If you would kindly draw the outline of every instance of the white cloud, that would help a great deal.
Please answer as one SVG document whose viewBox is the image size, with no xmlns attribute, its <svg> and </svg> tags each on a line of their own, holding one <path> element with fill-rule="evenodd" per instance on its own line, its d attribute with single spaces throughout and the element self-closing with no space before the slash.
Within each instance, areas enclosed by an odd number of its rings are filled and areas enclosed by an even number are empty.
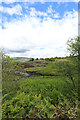
<svg viewBox="0 0 80 120">
<path fill-rule="evenodd" d="M 48 8 L 47 13 L 52 13 L 56 11 L 52 9 L 52 5 L 51 4 Z"/>
<path fill-rule="evenodd" d="M 11 8 L 7 7 L 0 6 L 0 11 L 6 13 L 10 14 L 11 15 L 15 14 L 20 15 L 21 15 L 22 8 L 18 3 L 17 5 Z"/>
<path fill-rule="evenodd" d="M 59 18 L 59 16 L 60 18 L 59 13 L 55 13 L 53 16 L 55 17 L 53 18 Z"/>
<path fill-rule="evenodd" d="M 1 2 L 10 3 L 16 2 L 20 2 L 22 0 L 0 0 Z"/>
<path fill-rule="evenodd" d="M 52 10 L 52 6 L 51 5 L 47 8 L 49 9 L 45 12 L 36 11 L 36 9 L 34 8 L 29 9 L 32 10 L 30 12 L 30 16 L 39 16 L 42 17 L 40 16 L 46 17 L 50 17 L 51 16 L 55 18 L 59 18 L 60 17 L 59 13 L 56 13 L 55 10 Z"/>
<path fill-rule="evenodd" d="M 43 3 L 46 2 L 79 2 L 79 0 L 0 0 L 0 2 L 10 3 L 17 2 L 32 2 L 30 3 L 39 2 Z"/>
<path fill-rule="evenodd" d="M 43 16 L 44 17 L 48 16 L 47 12 L 36 11 L 36 9 L 32 7 L 30 10 L 32 10 L 30 12 L 30 16 L 41 16 L 39 17 Z"/>
<path fill-rule="evenodd" d="M 2 20 L 0 18 L 0 23 L 2 23 Z"/>
<path fill-rule="evenodd" d="M 66 41 L 71 37 L 77 36 L 78 32 L 78 13 L 76 11 L 70 12 L 66 12 L 61 20 L 51 19 L 53 18 L 48 17 L 41 22 L 41 18 L 39 18 L 36 16 L 37 12 L 34 8 L 32 15 L 32 17 L 30 16 L 25 15 L 25 17 L 21 21 L 19 20 L 13 21 L 9 23 L 7 21 L 4 25 L 5 27 L 6 28 L 2 30 L 0 27 L 0 46 L 6 48 L 6 49 L 17 50 L 26 49 L 26 52 L 24 53 L 16 53 L 16 52 L 9 55 L 13 56 L 17 55 L 18 56 L 37 57 L 48 57 L 63 56 L 65 55 L 66 45 Z M 41 50 L 40 48 L 45 48 Z M 27 49 L 29 50 L 31 51 L 27 51 Z"/>
<path fill-rule="evenodd" d="M 0 10 L 2 13 L 3 9 L 3 8 L 4 7 L 0 6 Z"/>
</svg>

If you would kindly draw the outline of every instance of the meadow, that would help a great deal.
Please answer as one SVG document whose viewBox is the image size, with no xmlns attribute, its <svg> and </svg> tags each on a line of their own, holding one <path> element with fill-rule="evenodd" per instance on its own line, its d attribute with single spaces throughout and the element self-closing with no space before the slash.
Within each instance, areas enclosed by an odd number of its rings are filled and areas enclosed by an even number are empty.
<svg viewBox="0 0 80 120">
<path fill-rule="evenodd" d="M 2 90 L 2 115 L 4 120 L 4 118 L 8 119 L 13 118 L 26 119 L 31 118 L 35 119 L 50 118 L 61 120 L 67 120 L 74 119 L 78 120 L 79 119 L 79 115 L 78 115 L 80 110 L 78 107 L 78 61 L 77 57 L 54 58 L 40 59 L 31 59 L 27 61 L 27 60 L 24 62 L 19 61 L 21 60 L 14 60 L 13 58 L 5 57 L 3 59 L 2 68 L 3 66 L 2 73 L 3 71 Z M 24 74 L 22 73 L 28 73 L 28 77 Z"/>
</svg>

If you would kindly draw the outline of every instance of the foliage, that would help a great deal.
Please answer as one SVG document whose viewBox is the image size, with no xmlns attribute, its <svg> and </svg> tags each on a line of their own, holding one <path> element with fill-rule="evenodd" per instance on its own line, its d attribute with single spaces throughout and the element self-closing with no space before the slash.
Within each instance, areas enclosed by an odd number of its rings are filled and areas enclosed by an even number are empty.
<svg viewBox="0 0 80 120">
<path fill-rule="evenodd" d="M 45 58 L 46 61 L 52 61 L 56 60 L 52 57 L 50 58 Z"/>
<path fill-rule="evenodd" d="M 53 118 L 58 119 L 73 118 L 77 118 L 77 111 L 79 111 L 77 104 L 78 101 L 77 100 L 78 95 L 76 90 L 77 90 L 78 85 L 77 84 L 78 80 L 77 75 L 77 69 L 75 69 L 77 65 L 75 62 L 71 60 L 67 62 L 65 61 L 63 62 L 47 61 L 48 64 L 44 67 L 43 66 L 31 68 L 26 69 L 26 70 L 21 68 L 19 64 L 13 59 L 9 57 L 4 55 L 6 57 L 3 57 L 2 66 L 3 77 L 2 90 L 3 95 L 2 98 L 2 110 L 3 118 L 9 119 L 10 118 L 32 118 L 36 119 L 41 118 Z M 29 72 L 30 71 L 42 74 L 43 76 L 32 77 L 22 78 L 16 74 L 14 73 L 17 71 L 23 71 L 23 72 L 27 71 Z M 70 77 L 74 77 L 73 78 L 75 85 L 75 90 L 74 87 L 73 83 L 70 78 Z M 40 60 L 41 63 L 39 64 L 43 64 L 45 60 Z M 33 61 L 29 61 L 32 62 L 37 64 L 35 60 Z"/>
<path fill-rule="evenodd" d="M 21 77 L 22 76 L 17 76 L 16 73 L 16 71 L 20 70 L 19 71 L 22 69 L 19 65 L 18 67 L 17 64 L 14 60 L 15 59 L 13 59 L 8 56 L 4 55 L 2 59 L 2 89 L 3 87 L 2 93 L 3 97 L 5 94 L 9 94 L 13 96 L 14 94 L 14 88 L 16 91 L 19 86 L 18 85 L 18 81 Z M 6 99 L 3 99 L 4 102 Z M 8 96 L 7 98 L 9 99 Z"/>
<path fill-rule="evenodd" d="M 38 58 L 35 59 L 38 60 Z"/>
<path fill-rule="evenodd" d="M 80 94 L 80 71 L 79 73 L 80 69 L 80 37 L 75 37 L 77 38 L 69 39 L 67 42 L 68 48 L 67 48 L 70 53 L 71 57 L 72 55 L 74 59 L 74 56 L 76 56 L 78 60 L 76 61 L 75 60 L 75 64 L 77 62 L 78 64 L 77 65 L 78 71 L 77 69 L 78 73 L 78 94 Z M 80 96 L 78 96 L 78 100 L 80 101 Z M 80 107 L 80 104 L 79 105 Z"/>
<path fill-rule="evenodd" d="M 37 95 L 37 94 L 34 96 L 29 94 L 27 95 L 23 92 L 21 93 L 17 92 L 15 97 L 11 98 L 13 99 L 8 102 L 7 100 L 4 105 L 3 103 L 4 110 L 3 108 L 3 116 L 5 119 L 7 115 L 7 118 L 12 118 L 13 115 L 13 118 L 32 118 L 36 119 L 41 118 L 54 118 L 58 119 L 62 120 L 60 119 L 71 118 L 76 118 L 77 114 L 77 101 L 75 102 L 75 106 L 72 106 L 70 109 L 71 104 L 64 98 L 63 99 L 64 101 L 61 100 L 61 98 L 59 98 L 60 101 L 58 105 L 54 105 L 51 103 L 51 99 L 48 97 L 44 97 L 43 100 L 41 94 Z"/>
<path fill-rule="evenodd" d="M 33 59 L 32 57 L 30 61 L 34 61 L 34 57 Z"/>
<path fill-rule="evenodd" d="M 44 60 L 44 58 L 40 58 L 40 60 Z"/>
<path fill-rule="evenodd" d="M 32 117 L 37 119 L 38 118 L 53 118 L 61 116 L 62 111 L 67 112 L 64 110 L 67 109 L 69 116 L 67 117 L 71 117 L 71 114 L 75 114 L 75 112 L 74 112 L 77 108 L 76 107 L 77 104 L 75 103 L 77 95 L 73 89 L 73 85 L 72 87 L 71 83 L 67 84 L 64 79 L 64 77 L 45 77 L 31 77 L 26 79 L 20 80 L 18 84 L 20 88 L 16 89 L 14 89 L 14 96 L 10 96 L 12 95 L 10 93 L 4 94 L 6 95 L 2 98 L 6 100 L 3 103 L 3 118 L 6 117 L 12 118 L 10 117 L 16 118 L 21 117 L 25 118 L 30 118 Z M 73 108 L 74 109 L 73 112 L 68 112 Z M 65 102 L 67 104 L 65 109 Z M 66 79 L 67 81 L 67 78 Z M 74 116 L 75 118 L 75 115 Z"/>
<path fill-rule="evenodd" d="M 74 55 L 72 56 L 78 55 L 79 51 L 79 40 L 80 42 L 79 37 L 75 37 L 77 38 L 70 38 L 67 42 L 67 47 L 68 45 L 67 49 L 70 53 L 70 55 Z"/>
<path fill-rule="evenodd" d="M 78 67 L 77 63 L 75 64 L 73 64 L 68 61 L 63 62 L 59 61 L 61 62 L 57 62 L 56 67 L 58 67 L 59 71 L 63 73 L 63 75 L 68 77 L 71 81 L 73 85 L 74 89 L 75 87 L 75 83 L 74 78 L 76 75 L 77 73 L 77 77 L 78 76 L 77 72 L 78 74 Z M 74 71 L 74 69 L 75 69 L 75 70 Z M 75 77 L 75 79 L 76 79 L 76 78 Z"/>
</svg>

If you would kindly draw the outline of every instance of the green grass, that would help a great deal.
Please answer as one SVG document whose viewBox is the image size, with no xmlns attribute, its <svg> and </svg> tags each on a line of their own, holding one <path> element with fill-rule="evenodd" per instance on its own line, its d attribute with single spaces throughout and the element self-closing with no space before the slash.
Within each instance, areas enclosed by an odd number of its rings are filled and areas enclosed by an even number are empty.
<svg viewBox="0 0 80 120">
<path fill-rule="evenodd" d="M 74 92 L 72 84 L 69 80 L 69 83 L 68 83 L 65 81 L 69 79 L 68 78 L 60 77 L 52 77 L 48 76 L 46 77 L 41 76 L 37 77 L 30 77 L 26 79 L 22 79 L 18 82 L 18 86 L 15 86 L 16 89 L 13 89 L 8 93 L 4 95 L 4 100 L 5 100 L 3 104 L 3 117 L 6 117 L 7 113 L 9 118 L 11 118 L 13 115 L 13 118 L 21 118 L 22 116 L 25 117 L 27 113 L 29 118 L 33 116 L 33 117 L 36 116 L 36 118 L 46 118 L 46 113 L 48 118 L 52 118 L 54 117 L 50 117 L 54 114 L 56 114 L 56 104 L 58 108 L 61 112 L 61 110 L 65 110 L 65 103 L 67 108 L 68 109 L 72 108 L 70 107 L 76 105 L 76 99 L 77 95 L 75 91 Z M 40 114 L 38 113 L 42 110 L 43 110 Z M 72 112 L 74 113 L 73 110 Z"/>
<path fill-rule="evenodd" d="M 57 101 L 58 102 L 56 99 L 57 99 L 58 95 L 59 95 L 63 94 L 62 95 L 67 97 L 65 98 L 71 98 L 69 97 L 73 96 L 73 91 L 72 93 L 73 88 L 72 84 L 69 80 L 69 83 L 65 82 L 69 79 L 67 77 L 63 78 L 65 77 L 51 77 L 47 76 L 47 77 L 40 76 L 38 77 L 31 77 L 26 79 L 22 79 L 20 82 L 20 86 L 22 87 L 22 92 L 23 90 L 26 94 L 28 93 L 30 94 L 31 92 L 34 96 L 36 94 L 41 94 L 43 98 L 44 97 L 48 97 L 47 96 L 51 98 L 54 102 L 55 105 Z"/>
<path fill-rule="evenodd" d="M 12 64 L 10 61 L 9 64 L 4 64 L 3 68 L 3 81 L 2 85 L 3 87 L 2 92 L 3 90 L 2 104 L 3 118 L 7 118 L 5 117 L 12 118 L 30 118 L 32 117 L 37 119 L 40 118 L 54 118 L 55 114 L 58 115 L 56 114 L 62 115 L 62 111 L 68 111 L 67 114 L 69 118 L 76 115 L 75 114 L 77 101 L 77 92 L 78 82 L 77 65 L 77 61 L 76 64 L 74 60 L 71 61 L 71 59 L 69 63 L 63 62 L 47 62 L 50 64 L 48 64 L 44 67 L 45 66 L 28 68 L 22 70 L 21 67 L 17 66 L 17 65 L 13 60 Z M 14 74 L 14 71 L 12 71 L 12 67 L 13 68 L 15 67 L 16 70 L 32 72 L 41 74 L 47 76 L 42 76 L 30 77 L 21 79 L 21 77 Z M 66 70 L 70 72 L 74 80 L 75 85 L 75 89 L 72 82 L 71 79 L 64 74 L 65 70 Z M 29 63 L 38 64 L 36 61 L 28 61 Z M 43 64 L 44 60 L 39 60 L 42 62 L 39 64 Z M 67 66 L 68 64 L 71 71 L 69 71 L 69 70 Z M 55 76 L 50 76 L 53 75 Z M 72 71 L 73 69 L 73 73 Z"/>
<path fill-rule="evenodd" d="M 24 69 L 28 72 L 34 72 L 44 75 L 61 75 L 60 71 L 59 73 L 57 67 L 56 66 L 56 62 L 50 62 L 50 63 L 45 66 L 44 68 L 44 66 L 38 67 L 28 68 Z"/>
<path fill-rule="evenodd" d="M 63 70 L 62 69 L 64 68 L 62 68 L 65 62 L 66 65 L 66 61 L 64 62 L 56 62 L 52 61 L 54 62 L 48 62 L 48 63 L 45 67 L 43 66 L 38 67 L 26 68 L 25 71 L 27 72 L 31 72 L 38 73 L 43 75 L 47 75 L 45 76 L 50 75 L 59 76 L 63 76 Z M 70 66 L 74 66 L 75 67 L 75 71 L 73 72 L 77 71 L 75 72 L 79 71 L 77 70 L 78 66 L 77 68 L 77 63 L 75 64 L 74 60 L 69 59 L 69 62 Z M 65 67 L 65 66 L 64 65 L 64 67 Z"/>
</svg>

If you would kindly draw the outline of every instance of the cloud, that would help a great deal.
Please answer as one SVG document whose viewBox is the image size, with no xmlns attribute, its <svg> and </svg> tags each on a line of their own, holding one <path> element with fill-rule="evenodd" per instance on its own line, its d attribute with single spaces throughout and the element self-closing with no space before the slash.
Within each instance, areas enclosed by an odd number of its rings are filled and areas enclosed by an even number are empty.
<svg viewBox="0 0 80 120">
<path fill-rule="evenodd" d="M 23 49 L 25 48 L 21 49 L 11 49 L 13 50 L 9 49 L 5 49 L 5 52 L 10 53 L 8 54 L 13 53 L 24 53 L 30 50 L 28 49 Z"/>
<path fill-rule="evenodd" d="M 55 13 L 57 14 L 54 14 L 54 18 L 60 18 L 60 17 L 59 13 Z"/>
<path fill-rule="evenodd" d="M 21 15 L 22 8 L 18 3 L 17 5 L 11 8 L 7 7 L 0 6 L 0 11 L 4 13 L 9 13 L 7 14 L 13 15 L 14 14 Z"/>
<path fill-rule="evenodd" d="M 50 57 L 61 56 L 65 56 L 66 45 L 66 41 L 71 37 L 73 37 L 77 36 L 78 32 L 78 12 L 74 10 L 71 12 L 65 12 L 65 13 L 62 19 L 53 19 L 49 16 L 43 18 L 43 20 L 42 21 L 41 17 L 37 17 L 37 14 L 40 12 L 33 9 L 31 10 L 34 12 L 29 15 L 26 15 L 22 18 L 24 19 L 18 20 L 16 18 L 15 22 L 13 19 L 11 22 L 8 22 L 4 23 L 5 29 L 1 29 L 0 27 L 0 47 L 2 47 L 6 49 L 12 50 L 12 52 L 8 54 L 11 56 L 18 56 L 35 57 Z M 18 51 L 24 50 L 23 49 L 23 47 L 25 51 L 23 53 Z M 41 51 L 41 48 L 45 48 L 43 49 Z M 41 12 L 41 14 L 45 14 L 43 13 Z M 30 51 L 27 51 L 28 50 Z"/>
<path fill-rule="evenodd" d="M 40 16 L 47 17 L 48 16 L 47 12 L 36 11 L 36 9 L 32 7 L 30 9 L 30 16 L 35 16 L 36 17 L 37 16 L 42 17 Z"/>
<path fill-rule="evenodd" d="M 56 11 L 52 9 L 52 5 L 51 4 L 48 8 L 47 13 L 52 13 Z"/>
<path fill-rule="evenodd" d="M 79 0 L 1 0 L 1 2 L 9 3 L 20 2 L 32 2 L 30 3 L 39 2 L 43 3 L 46 2 L 79 2 Z"/>
<path fill-rule="evenodd" d="M 10 3 L 16 2 L 20 2 L 22 0 L 1 0 L 1 2 Z"/>
<path fill-rule="evenodd" d="M 52 10 L 52 5 L 50 5 L 47 10 L 46 12 L 36 11 L 36 9 L 32 7 L 31 9 L 30 7 L 30 16 L 34 16 L 34 17 L 38 16 L 39 17 L 43 16 L 44 18 L 47 17 L 59 18 L 60 16 L 58 12 L 57 14 L 55 10 Z"/>
</svg>

